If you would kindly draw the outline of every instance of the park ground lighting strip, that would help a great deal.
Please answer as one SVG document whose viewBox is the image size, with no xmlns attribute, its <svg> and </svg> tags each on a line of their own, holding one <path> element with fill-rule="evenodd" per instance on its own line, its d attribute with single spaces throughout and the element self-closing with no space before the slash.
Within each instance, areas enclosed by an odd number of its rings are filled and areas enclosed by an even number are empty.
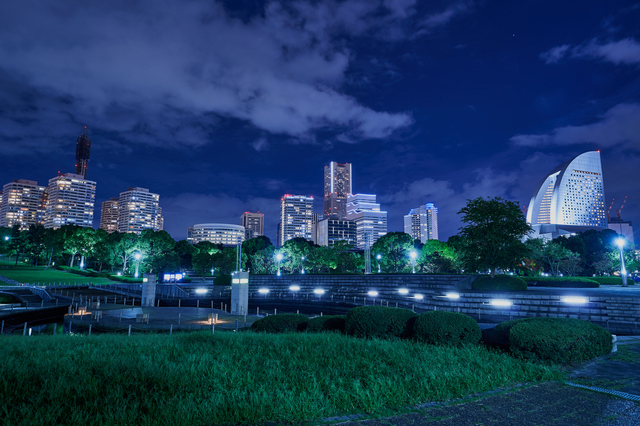
<svg viewBox="0 0 640 426">
<path fill-rule="evenodd" d="M 374 290 L 372 290 L 367 293 L 369 297 L 374 297 L 378 296 L 378 292 Z"/>
<path fill-rule="evenodd" d="M 289 287 L 289 290 L 292 291 L 299 291 L 300 289 L 300 287 L 296 285 L 293 285 Z"/>
<path fill-rule="evenodd" d="M 269 293 L 269 289 L 264 288 L 260 288 L 258 291 L 260 292 L 258 293 L 265 294 Z"/>
<path fill-rule="evenodd" d="M 573 304 L 584 304 L 588 303 L 588 299 L 584 297 L 574 296 L 566 296 L 568 297 L 564 297 L 561 299 L 564 303 Z"/>
<path fill-rule="evenodd" d="M 405 295 L 409 293 L 408 289 L 404 288 L 400 288 L 398 291 L 399 294 Z"/>
<path fill-rule="evenodd" d="M 504 299 L 492 299 L 490 302 L 490 304 L 494 306 L 505 307 L 510 307 L 512 304 L 512 302 L 508 300 Z"/>
<path fill-rule="evenodd" d="M 204 288 L 199 288 L 194 291 L 198 294 L 206 294 L 208 290 Z"/>
</svg>

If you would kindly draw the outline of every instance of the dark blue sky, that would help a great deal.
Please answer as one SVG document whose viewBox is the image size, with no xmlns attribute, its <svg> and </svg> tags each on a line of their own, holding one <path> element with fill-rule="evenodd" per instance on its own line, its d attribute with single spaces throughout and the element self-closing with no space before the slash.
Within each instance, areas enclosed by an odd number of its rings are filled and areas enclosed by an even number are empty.
<svg viewBox="0 0 640 426">
<path fill-rule="evenodd" d="M 628 195 L 622 218 L 639 221 L 640 186 L 640 2 L 529 1 L 437 2 L 352 0 L 312 2 L 116 1 L 91 5 L 89 1 L 28 1 L 0 3 L 0 183 L 22 178 L 45 184 L 56 172 L 73 172 L 76 137 L 88 125 L 93 147 L 87 178 L 98 181 L 95 225 L 99 220 L 101 202 L 135 185 L 160 194 L 166 229 L 176 239 L 186 238 L 187 227 L 202 222 L 238 222 L 243 211 L 264 211 L 267 235 L 274 240 L 281 196 L 284 192 L 316 196 L 316 210 L 321 212 L 323 166 L 330 161 L 353 162 L 354 192 L 375 193 L 389 214 L 389 231 L 402 231 L 402 215 L 427 201 L 438 205 L 441 240 L 456 233 L 460 223 L 456 213 L 469 198 L 498 195 L 526 205 L 544 174 L 582 152 L 601 149 L 607 206 L 615 196 L 617 206 Z"/>
</svg>

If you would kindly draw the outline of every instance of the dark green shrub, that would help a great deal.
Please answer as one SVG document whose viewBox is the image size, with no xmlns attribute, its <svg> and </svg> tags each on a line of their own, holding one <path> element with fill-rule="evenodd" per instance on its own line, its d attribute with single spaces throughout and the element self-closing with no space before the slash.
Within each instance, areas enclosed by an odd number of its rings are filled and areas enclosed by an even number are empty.
<svg viewBox="0 0 640 426">
<path fill-rule="evenodd" d="M 612 337 L 610 332 L 603 328 L 588 321 L 569 318 L 531 318 L 524 321 L 521 321 L 510 327 L 509 339 L 511 352 L 518 357 L 527 360 L 537 360 L 563 364 L 587 360 L 610 353 L 612 346 Z"/>
<path fill-rule="evenodd" d="M 230 286 L 231 284 L 232 279 L 231 275 L 227 274 L 223 274 L 223 275 L 216 276 L 214 280 L 214 285 Z"/>
<path fill-rule="evenodd" d="M 489 291 L 527 291 L 527 284 L 521 277 L 506 275 L 496 275 L 493 279 L 488 275 L 482 275 L 473 282 L 472 287 L 474 290 Z"/>
<path fill-rule="evenodd" d="M 334 315 L 332 316 L 322 316 L 310 319 L 307 326 L 306 331 L 315 333 L 320 332 L 337 332 L 344 333 L 345 329 L 346 315 Z"/>
<path fill-rule="evenodd" d="M 600 284 L 601 285 L 621 285 L 623 284 L 622 279 L 622 277 L 609 276 L 605 277 L 601 277 L 589 277 L 588 279 L 596 282 Z M 628 279 L 628 284 L 632 284 L 634 280 Z"/>
<path fill-rule="evenodd" d="M 538 286 L 552 287 L 573 288 L 595 288 L 599 287 L 598 282 L 591 278 L 579 277 L 548 277 L 539 276 L 535 277 L 524 277 L 527 284 L 531 286 L 535 285 Z"/>
<path fill-rule="evenodd" d="M 378 306 L 364 306 L 351 309 L 347 314 L 345 325 L 345 333 L 356 337 L 373 338 L 397 338 L 409 336 L 413 321 L 409 321 L 418 316 L 413 311 L 401 308 L 393 308 Z"/>
<path fill-rule="evenodd" d="M 466 343 L 478 343 L 483 335 L 477 322 L 470 317 L 464 314 L 444 311 L 431 311 L 422 314 L 417 317 L 413 326 L 412 336 L 417 341 L 437 345 L 443 345 L 460 346 Z"/>
<path fill-rule="evenodd" d="M 507 348 L 510 344 L 509 339 L 509 335 L 512 327 L 521 322 L 536 318 L 523 318 L 504 322 L 499 324 L 495 327 L 490 329 L 483 330 L 483 339 L 487 344 L 501 346 Z"/>
<path fill-rule="evenodd" d="M 309 320 L 309 318 L 304 315 L 298 314 L 279 314 L 265 317 L 254 322 L 251 327 L 252 331 L 272 333 L 284 333 L 289 332 L 304 331 Z"/>
</svg>

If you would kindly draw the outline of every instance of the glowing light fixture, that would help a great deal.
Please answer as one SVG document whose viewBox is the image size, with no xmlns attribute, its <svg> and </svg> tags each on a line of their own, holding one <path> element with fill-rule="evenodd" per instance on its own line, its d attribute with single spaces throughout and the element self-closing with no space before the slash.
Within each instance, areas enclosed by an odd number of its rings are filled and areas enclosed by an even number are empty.
<svg viewBox="0 0 640 426">
<path fill-rule="evenodd" d="M 494 306 L 506 307 L 510 307 L 512 304 L 512 302 L 508 300 L 504 299 L 494 299 L 490 301 L 490 304 Z"/>
<path fill-rule="evenodd" d="M 259 293 L 263 294 L 267 294 L 269 293 L 269 289 L 265 288 L 258 289 Z"/>
<path fill-rule="evenodd" d="M 414 294 L 414 299 L 419 300 L 423 300 L 424 298 L 425 297 L 421 294 L 416 294 L 415 296 Z"/>
<path fill-rule="evenodd" d="M 323 289 L 316 289 L 315 288 L 314 293 L 318 295 L 322 295 L 325 294 L 325 290 Z"/>
<path fill-rule="evenodd" d="M 568 297 L 564 297 L 561 299 L 564 303 L 573 304 L 584 304 L 588 303 L 588 299 L 584 297 L 576 296 L 566 296 Z"/>
<path fill-rule="evenodd" d="M 461 296 L 457 293 L 450 292 L 445 294 L 445 297 L 451 299 L 459 299 L 460 297 Z"/>
<path fill-rule="evenodd" d="M 205 294 L 209 291 L 207 289 L 203 288 L 199 288 L 194 291 L 198 294 Z"/>
<path fill-rule="evenodd" d="M 372 290 L 367 293 L 369 297 L 374 297 L 378 296 L 378 292 L 373 290 Z"/>
<path fill-rule="evenodd" d="M 293 285 L 289 287 L 289 290 L 292 291 L 299 291 L 300 289 L 300 287 L 296 285 Z"/>
<path fill-rule="evenodd" d="M 399 294 L 406 295 L 409 293 L 408 289 L 404 288 L 400 288 L 398 291 Z"/>
</svg>

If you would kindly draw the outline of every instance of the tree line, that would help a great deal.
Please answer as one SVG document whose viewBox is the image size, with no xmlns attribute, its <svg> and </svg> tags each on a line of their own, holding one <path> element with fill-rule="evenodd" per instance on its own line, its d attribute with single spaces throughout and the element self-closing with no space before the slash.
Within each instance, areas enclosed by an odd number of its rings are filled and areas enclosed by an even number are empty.
<svg viewBox="0 0 640 426">
<path fill-rule="evenodd" d="M 511 272 L 521 275 L 536 275 L 547 273 L 554 275 L 607 275 L 619 270 L 619 253 L 613 242 L 617 234 L 610 230 L 591 230 L 567 237 L 560 237 L 550 241 L 526 238 L 531 231 L 518 204 L 501 198 L 475 198 L 459 211 L 463 225 L 458 233 L 445 242 L 430 239 L 423 243 L 402 232 L 389 232 L 373 244 L 371 251 L 371 273 L 460 273 L 497 273 Z M 46 229 L 41 225 L 33 225 L 21 232 L 19 227 L 0 228 L 0 253 L 7 257 L 33 265 L 63 265 L 131 275 L 138 265 L 139 272 L 162 273 L 194 270 L 198 276 L 227 275 L 236 269 L 236 247 L 225 247 L 208 242 L 193 245 L 185 240 L 176 241 L 165 231 L 145 230 L 140 234 L 112 232 L 69 225 L 56 229 Z M 242 269 L 255 274 L 275 274 L 279 269 L 285 274 L 362 274 L 365 267 L 364 253 L 345 241 L 339 241 L 331 247 L 319 246 L 303 238 L 293 238 L 277 249 L 266 235 L 243 241 L 241 253 Z M 625 255 L 629 272 L 638 270 L 638 261 L 628 243 Z M 280 262 L 275 256 L 282 254 Z"/>
</svg>

